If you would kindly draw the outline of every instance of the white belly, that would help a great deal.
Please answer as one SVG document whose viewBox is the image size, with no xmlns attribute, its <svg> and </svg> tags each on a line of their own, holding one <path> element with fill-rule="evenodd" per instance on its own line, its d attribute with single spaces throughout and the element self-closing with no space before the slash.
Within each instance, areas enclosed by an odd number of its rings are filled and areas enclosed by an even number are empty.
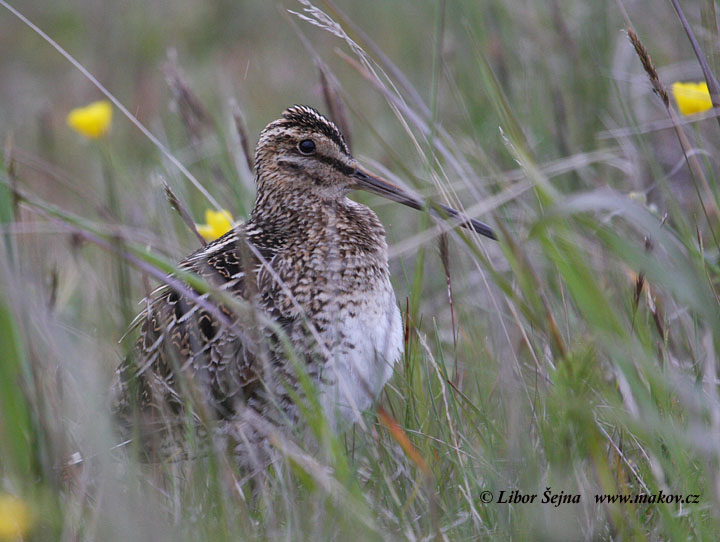
<svg viewBox="0 0 720 542">
<path fill-rule="evenodd" d="M 341 310 L 342 317 L 337 328 L 342 339 L 333 350 L 331 358 L 323 372 L 323 382 L 320 386 L 321 403 L 328 417 L 335 425 L 342 420 L 354 423 L 362 412 L 371 406 L 392 374 L 395 363 L 401 358 L 404 348 L 402 321 L 393 290 L 389 282 L 373 295 L 359 298 L 360 303 L 352 315 L 348 310 Z"/>
</svg>

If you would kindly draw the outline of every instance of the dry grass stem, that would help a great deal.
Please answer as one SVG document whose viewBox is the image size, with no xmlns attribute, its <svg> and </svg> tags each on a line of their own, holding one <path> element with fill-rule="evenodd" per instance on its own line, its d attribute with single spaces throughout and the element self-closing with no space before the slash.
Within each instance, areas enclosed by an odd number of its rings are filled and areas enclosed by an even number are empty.
<svg viewBox="0 0 720 542">
<path fill-rule="evenodd" d="M 249 136 L 245 120 L 239 105 L 234 100 L 231 106 L 235 129 L 239 137 L 242 151 L 249 171 L 253 174 L 255 170 L 254 159 L 251 149 Z"/>
<path fill-rule="evenodd" d="M 212 122 L 206 109 L 199 98 L 191 89 L 181 74 L 178 64 L 177 53 L 176 49 L 169 49 L 168 58 L 163 68 L 167 83 L 172 92 L 174 104 L 179 113 L 189 138 L 195 146 L 202 140 L 204 132 L 212 127 Z"/>
<path fill-rule="evenodd" d="M 202 236 L 197 229 L 197 227 L 190 214 L 169 185 L 162 176 L 160 179 L 163 187 L 164 192 L 168 202 L 173 210 L 177 212 L 180 217 L 191 232 L 193 232 L 196 237 L 200 242 L 203 247 L 207 242 Z"/>
<path fill-rule="evenodd" d="M 667 93 L 659 78 L 657 71 L 646 49 L 632 28 L 628 28 L 627 32 L 631 42 L 651 82 L 656 93 L 661 97 L 672 122 L 691 173 L 694 179 L 698 179 L 704 191 L 704 198 L 698 193 L 701 205 L 708 221 L 712 235 L 714 236 L 714 226 L 720 219 L 720 210 L 708 181 L 687 137 L 682 129 L 676 112 L 671 106 Z M 720 246 L 716 239 L 715 245 Z M 711 214 L 714 220 L 710 218 Z"/>
</svg>

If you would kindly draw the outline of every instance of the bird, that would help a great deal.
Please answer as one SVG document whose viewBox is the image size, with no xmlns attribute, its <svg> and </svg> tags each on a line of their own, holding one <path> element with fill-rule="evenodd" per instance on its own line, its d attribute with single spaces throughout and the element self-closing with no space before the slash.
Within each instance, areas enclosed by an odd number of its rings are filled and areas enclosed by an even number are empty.
<svg viewBox="0 0 720 542">
<path fill-rule="evenodd" d="M 172 276 L 145 299 L 145 306 L 132 325 L 140 330 L 133 354 L 120 366 L 116 409 L 128 420 L 132 411 L 141 421 L 143 438 L 159 433 L 174 435 L 153 448 L 162 458 L 183 453 L 183 430 L 167 429 L 191 419 L 200 422 L 210 421 L 237 455 L 242 447 L 258 446 L 263 437 L 252 420 L 293 427 L 300 421 L 298 401 L 309 390 L 334 429 L 357 421 L 361 413 L 372 406 L 404 352 L 403 322 L 390 277 L 385 229 L 372 209 L 347 197 L 351 191 L 364 190 L 416 209 L 427 209 L 491 239 L 497 239 L 491 227 L 443 205 L 427 203 L 362 167 L 351 153 L 338 126 L 312 107 L 294 104 L 261 131 L 255 154 L 256 198 L 248 220 L 183 259 L 177 269 L 199 276 L 217 295 L 192 288 L 180 275 Z"/>
</svg>

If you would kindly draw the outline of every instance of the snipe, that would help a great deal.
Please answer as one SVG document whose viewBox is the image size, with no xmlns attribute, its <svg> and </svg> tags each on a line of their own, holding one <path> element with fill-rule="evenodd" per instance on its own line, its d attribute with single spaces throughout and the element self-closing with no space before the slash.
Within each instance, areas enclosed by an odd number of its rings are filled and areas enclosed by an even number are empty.
<svg viewBox="0 0 720 542">
<path fill-rule="evenodd" d="M 134 390 L 143 418 L 162 428 L 187 417 L 188 392 L 205 407 L 205 411 L 234 443 L 251 442 L 241 421 L 246 410 L 267 420 L 295 422 L 299 414 L 292 397 L 299 389 L 297 368 L 301 365 L 319 395 L 318 400 L 331 420 L 355 420 L 358 414 L 370 406 L 392 374 L 393 367 L 404 351 L 401 316 L 390 280 L 385 232 L 374 211 L 346 197 L 351 190 L 366 190 L 420 210 L 426 205 L 396 186 L 364 170 L 351 155 L 344 138 L 336 125 L 309 106 L 292 106 L 262 131 L 256 152 L 257 197 L 249 220 L 186 258 L 179 266 L 199 275 L 216 288 L 241 299 L 258 311 L 259 317 L 241 325 L 238 313 L 175 283 L 160 287 L 147 301 L 147 309 L 136 319 L 141 328 L 135 363 L 121 367 L 122 395 L 121 410 L 128 411 L 130 390 Z M 494 238 L 491 228 L 444 206 L 434 206 L 434 212 L 454 219 L 483 235 Z"/>
</svg>

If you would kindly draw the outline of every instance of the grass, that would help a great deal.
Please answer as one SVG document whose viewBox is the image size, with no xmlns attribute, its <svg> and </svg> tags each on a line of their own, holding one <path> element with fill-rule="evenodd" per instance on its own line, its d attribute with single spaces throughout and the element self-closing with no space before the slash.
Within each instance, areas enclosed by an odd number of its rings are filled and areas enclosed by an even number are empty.
<svg viewBox="0 0 720 542">
<path fill-rule="evenodd" d="M 703 79 L 703 69 L 672 6 L 596 2 L 368 3 L 218 3 L 177 7 L 155 2 L 124 6 L 76 1 L 63 7 L 32 1 L 15 6 L 97 78 L 157 140 L 143 136 L 117 109 L 113 130 L 102 142 L 84 142 L 63 124 L 67 111 L 101 96 L 88 79 L 4 7 L 0 7 L 0 74 L 0 123 L 6 144 L 0 176 L 0 492 L 16 496 L 30 509 L 33 523 L 26 540 L 145 540 L 332 539 L 369 540 L 582 539 L 715 540 L 720 523 L 720 407 L 717 360 L 720 337 L 717 121 L 685 118 L 655 94 L 675 80 Z M 237 217 L 246 217 L 253 199 L 251 160 L 243 149 L 254 144 L 254 134 L 291 103 L 309 103 L 346 119 L 355 155 L 369 167 L 494 225 L 502 240 L 495 244 L 463 231 L 447 232 L 427 216 L 360 193 L 356 198 L 374 208 L 387 228 L 394 284 L 406 327 L 406 352 L 376 407 L 346 433 L 333 434 L 314 401 L 303 401 L 304 430 L 271 438 L 281 458 L 260 482 L 250 481 L 222 451 L 192 462 L 146 465 L 116 447 L 108 396 L 119 360 L 129 351 L 133 336 L 119 343 L 145 293 L 199 242 L 167 200 L 165 180 L 176 204 L 199 222 L 210 203 L 192 179 Z M 717 3 L 705 0 L 701 11 L 685 13 L 698 40 L 705 71 L 717 74 Z M 698 495 L 691 503 L 595 502 L 603 494 L 650 495 Z M 537 496 L 532 503 L 506 502 L 512 491 Z M 198 291 L 218 294 L 194 276 L 181 276 Z M 83 463 L 67 464 L 79 450 Z"/>
</svg>

